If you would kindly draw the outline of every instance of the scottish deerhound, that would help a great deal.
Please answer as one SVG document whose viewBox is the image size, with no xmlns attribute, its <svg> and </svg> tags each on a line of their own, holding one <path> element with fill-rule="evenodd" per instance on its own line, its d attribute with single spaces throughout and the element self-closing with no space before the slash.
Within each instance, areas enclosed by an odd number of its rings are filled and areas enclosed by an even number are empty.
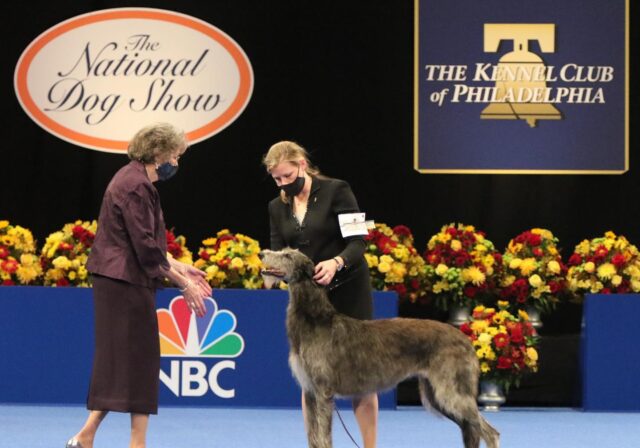
<svg viewBox="0 0 640 448">
<path fill-rule="evenodd" d="M 286 323 L 290 348 L 289 361 L 292 372 L 303 390 L 307 407 L 306 423 L 309 448 L 332 448 L 331 429 L 334 397 L 355 397 L 391 388 L 409 377 L 417 377 L 423 406 L 431 407 L 456 423 L 461 429 L 465 448 L 479 448 L 481 438 L 489 448 L 499 448 L 499 433 L 479 413 L 476 401 L 479 372 L 479 364 L 471 345 L 464 334 L 450 325 L 435 321 L 402 318 L 368 321 L 362 321 L 338 314 L 329 301 L 324 288 L 313 282 L 314 265 L 310 259 L 296 249 L 286 249 L 277 252 L 265 250 L 260 254 L 264 267 L 263 274 L 267 288 L 280 279 L 288 283 L 289 295 Z"/>
</svg>

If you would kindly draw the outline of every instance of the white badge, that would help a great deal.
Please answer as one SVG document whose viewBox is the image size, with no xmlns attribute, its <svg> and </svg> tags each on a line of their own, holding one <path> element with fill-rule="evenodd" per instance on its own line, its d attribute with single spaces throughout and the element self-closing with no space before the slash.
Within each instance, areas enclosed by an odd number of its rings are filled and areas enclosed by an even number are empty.
<svg viewBox="0 0 640 448">
<path fill-rule="evenodd" d="M 365 220 L 365 213 L 350 213 L 346 214 L 342 214 L 338 215 L 338 217 L 341 233 L 344 238 L 352 236 L 361 235 L 365 236 L 369 234 L 368 233 L 367 223 Z"/>
</svg>

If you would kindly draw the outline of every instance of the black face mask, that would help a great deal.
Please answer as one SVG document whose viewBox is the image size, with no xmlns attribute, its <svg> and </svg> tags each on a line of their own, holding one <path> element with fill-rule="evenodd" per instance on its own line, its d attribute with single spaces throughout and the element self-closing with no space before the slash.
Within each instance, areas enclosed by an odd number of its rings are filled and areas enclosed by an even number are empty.
<svg viewBox="0 0 640 448">
<path fill-rule="evenodd" d="M 167 162 L 156 167 L 156 171 L 159 180 L 164 181 L 169 179 L 176 174 L 178 170 L 178 166 Z"/>
<path fill-rule="evenodd" d="M 294 181 L 288 184 L 280 186 L 280 189 L 284 192 L 286 196 L 291 197 L 295 196 L 301 192 L 303 188 L 305 183 L 305 179 L 304 175 L 297 177 Z"/>
</svg>

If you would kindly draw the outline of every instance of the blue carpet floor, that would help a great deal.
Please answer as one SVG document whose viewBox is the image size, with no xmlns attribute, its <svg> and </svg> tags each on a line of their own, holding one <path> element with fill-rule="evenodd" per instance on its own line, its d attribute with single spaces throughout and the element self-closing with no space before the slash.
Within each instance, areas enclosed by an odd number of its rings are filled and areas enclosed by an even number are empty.
<svg viewBox="0 0 640 448">
<path fill-rule="evenodd" d="M 159 415 L 150 417 L 148 448 L 214 447 L 219 448 L 299 448 L 307 446 L 299 410 L 267 409 L 175 408 L 164 407 L 160 409 Z M 505 408 L 497 413 L 485 413 L 486 419 L 502 433 L 501 447 L 534 448 L 636 448 L 640 447 L 640 413 L 587 413 L 576 410 L 540 408 L 529 409 Z M 0 448 L 63 448 L 65 440 L 78 429 L 86 416 L 86 410 L 79 406 L 52 406 L 0 405 Z M 379 448 L 435 447 L 462 447 L 460 433 L 453 423 L 415 407 L 404 407 L 394 411 L 381 411 L 379 427 Z M 127 414 L 112 413 L 105 420 L 95 442 L 95 448 L 126 448 L 128 444 L 129 418 Z M 334 415 L 334 448 L 355 447 Z M 340 411 L 347 426 L 360 444 L 357 426 L 352 411 Z"/>
</svg>

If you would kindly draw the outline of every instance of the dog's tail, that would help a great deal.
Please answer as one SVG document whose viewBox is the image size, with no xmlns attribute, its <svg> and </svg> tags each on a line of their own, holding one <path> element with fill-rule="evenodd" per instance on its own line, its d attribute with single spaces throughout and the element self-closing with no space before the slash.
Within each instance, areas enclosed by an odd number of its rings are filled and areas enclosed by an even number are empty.
<svg viewBox="0 0 640 448">
<path fill-rule="evenodd" d="M 453 421 L 461 428 L 464 442 L 465 448 L 478 448 L 480 444 L 480 439 L 484 440 L 488 448 L 499 448 L 499 432 L 487 422 L 478 410 L 476 402 L 475 395 L 461 394 L 454 384 L 447 388 L 439 394 L 436 394 L 434 388 L 426 377 L 420 376 L 418 379 L 421 402 L 425 408 L 434 410 Z"/>
</svg>

